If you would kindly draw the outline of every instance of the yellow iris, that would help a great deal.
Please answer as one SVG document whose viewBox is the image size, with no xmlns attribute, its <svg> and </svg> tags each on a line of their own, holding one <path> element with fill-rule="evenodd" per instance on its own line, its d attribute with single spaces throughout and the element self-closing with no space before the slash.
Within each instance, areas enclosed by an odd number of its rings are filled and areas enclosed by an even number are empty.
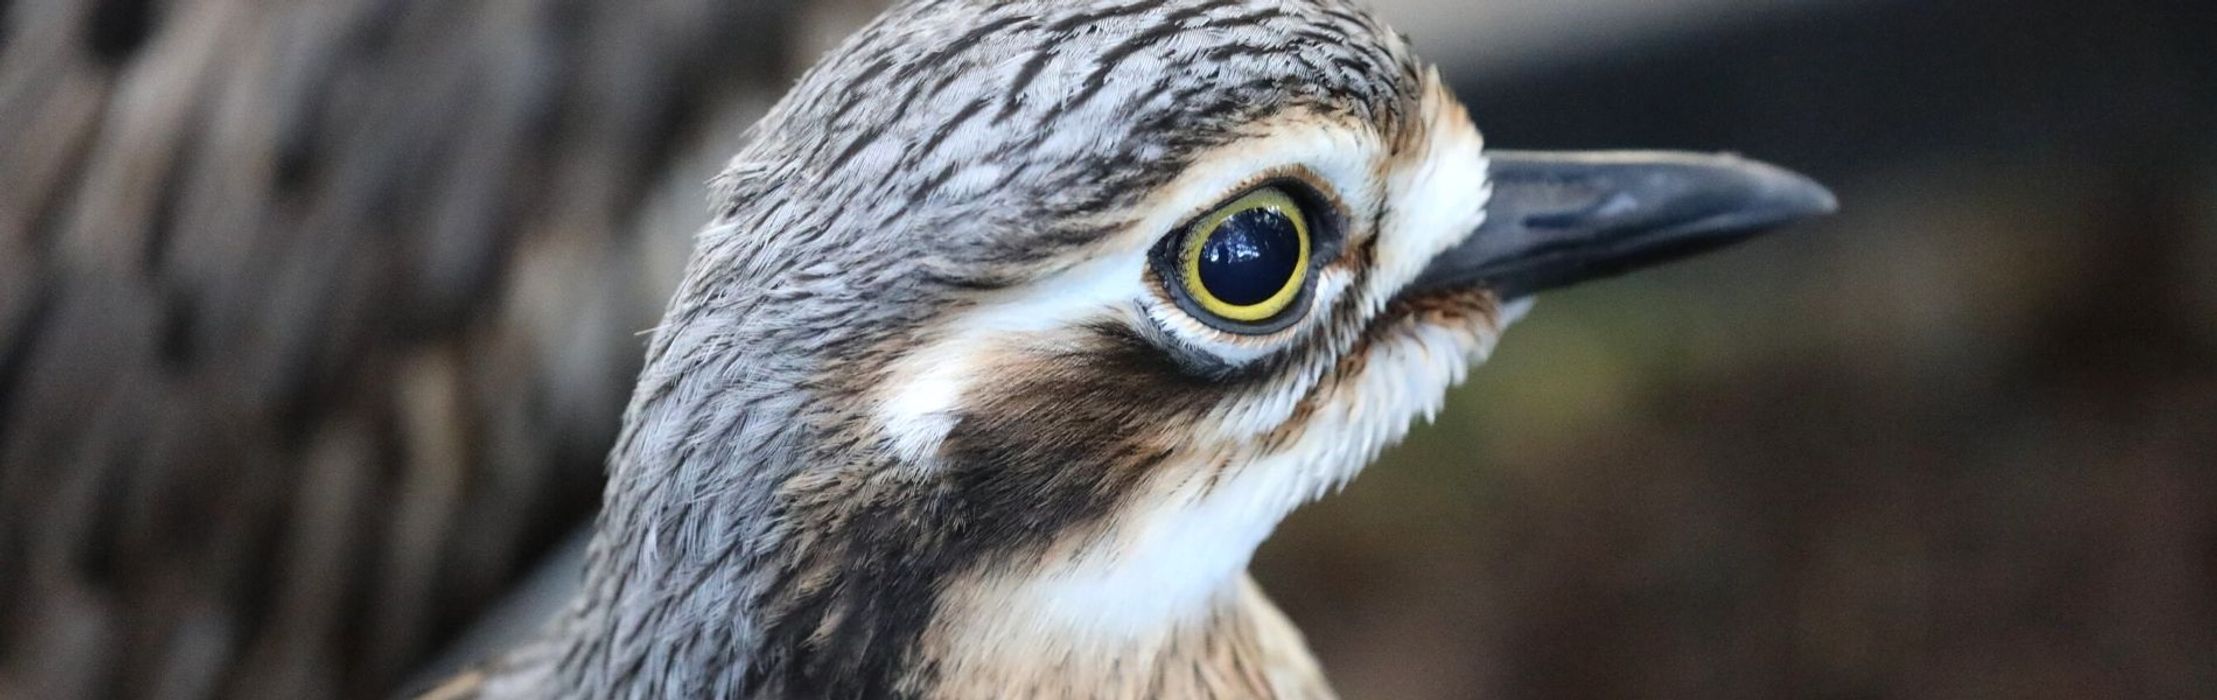
<svg viewBox="0 0 2217 700">
<path fill-rule="evenodd" d="M 1262 188 L 1224 206 L 1196 222 L 1184 242 L 1179 261 L 1185 290 L 1204 310 L 1228 320 L 1245 323 L 1263 322 L 1277 316 L 1297 299 L 1309 272 L 1311 242 L 1308 224 L 1298 202 L 1278 188 Z M 1255 245 L 1285 244 L 1282 239 L 1285 225 L 1291 225 L 1297 256 L 1290 267 L 1241 261 L 1205 260 L 1213 241 L 1219 249 L 1246 250 L 1252 260 Z M 1277 290 L 1258 301 L 1237 304 L 1210 287 L 1209 278 L 1222 280 L 1228 277 L 1245 288 Z M 1274 218 L 1266 218 L 1261 231 L 1227 229 L 1227 222 L 1250 212 L 1263 212 Z M 1211 264 L 1211 275 L 1204 275 L 1203 263 Z M 1282 264 L 1283 251 L 1271 251 Z"/>
</svg>

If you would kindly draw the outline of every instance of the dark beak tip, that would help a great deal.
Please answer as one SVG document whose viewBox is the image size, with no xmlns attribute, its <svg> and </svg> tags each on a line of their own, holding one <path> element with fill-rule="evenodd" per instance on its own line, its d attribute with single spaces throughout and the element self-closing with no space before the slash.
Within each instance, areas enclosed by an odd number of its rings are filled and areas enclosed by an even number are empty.
<svg viewBox="0 0 2217 700">
<path fill-rule="evenodd" d="M 1735 154 L 1652 151 L 1610 151 L 1573 153 L 1494 151 L 1487 222 L 1463 244 L 1436 259 L 1416 285 L 1421 288 L 1476 283 L 1513 297 L 1615 275 L 1711 251 L 1774 232 L 1790 224 L 1835 213 L 1840 204 L 1833 192 L 1806 175 Z"/>
<path fill-rule="evenodd" d="M 1838 213 L 1840 204 L 1837 197 L 1831 190 L 1812 180 L 1808 180 L 1809 196 L 1807 206 L 1804 210 L 1804 215 L 1812 217 L 1829 216 Z"/>
<path fill-rule="evenodd" d="M 1651 208 L 1660 218 L 1622 222 L 1628 230 L 1645 229 L 1656 238 L 1696 235 L 1721 236 L 1740 239 L 1773 232 L 1788 225 L 1837 213 L 1840 201 L 1831 190 L 1810 177 L 1782 167 L 1732 154 L 1714 154 L 1687 157 L 1674 179 L 1678 184 L 1654 199 L 1666 202 L 1675 197 L 1690 204 L 1692 208 L 1672 210 L 1667 204 Z M 1688 192 L 1705 193 L 1689 197 Z"/>
<path fill-rule="evenodd" d="M 1806 175 L 1777 166 L 1734 156 L 1746 168 L 1743 172 L 1755 173 L 1761 181 L 1759 199 L 1771 203 L 1773 212 L 1781 217 L 1780 223 L 1835 214 L 1839 208 L 1838 198 L 1830 189 Z"/>
</svg>

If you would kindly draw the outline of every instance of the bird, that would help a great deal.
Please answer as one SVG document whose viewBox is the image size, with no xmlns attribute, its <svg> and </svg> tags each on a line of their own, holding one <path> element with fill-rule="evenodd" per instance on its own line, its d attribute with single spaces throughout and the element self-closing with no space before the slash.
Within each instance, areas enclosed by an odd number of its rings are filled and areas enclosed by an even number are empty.
<svg viewBox="0 0 2217 700">
<path fill-rule="evenodd" d="M 1338 490 L 1442 401 L 1541 292 L 1710 251 L 1837 208 L 1832 194 L 1807 176 L 1731 154 L 1630 151 L 1554 153 L 1490 149 L 1439 71 L 1374 15 L 1345 0 L 903 0 L 830 51 L 746 135 L 745 145 L 709 187 L 712 213 L 649 347 L 621 429 L 576 594 L 535 637 L 432 689 L 425 697 L 978 698 L 1324 698 L 1333 691 L 1299 632 L 1245 573 L 1251 555 L 1289 511 Z"/>
</svg>

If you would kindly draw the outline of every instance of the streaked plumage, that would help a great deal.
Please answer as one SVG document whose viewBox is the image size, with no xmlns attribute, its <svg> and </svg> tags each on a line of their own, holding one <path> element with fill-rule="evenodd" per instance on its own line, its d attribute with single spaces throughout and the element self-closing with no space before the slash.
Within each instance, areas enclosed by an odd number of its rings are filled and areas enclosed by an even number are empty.
<svg viewBox="0 0 2217 700">
<path fill-rule="evenodd" d="M 1521 305 L 1503 303 L 1510 279 L 1560 283 L 1588 275 L 1466 266 L 1440 273 L 1487 216 L 1487 160 L 1463 108 L 1396 34 L 1340 0 L 920 1 L 901 3 L 829 56 L 766 118 L 714 188 L 715 222 L 700 234 L 690 270 L 655 337 L 630 407 L 580 596 L 540 639 L 445 690 L 499 697 L 1325 697 L 1331 694 L 1297 634 L 1244 577 L 1247 558 L 1289 510 L 1338 487 L 1440 401 Z M 1191 312 L 1152 255 L 1197 218 L 1263 184 L 1311 191 L 1322 230 L 1310 289 L 1284 325 L 1238 333 Z M 1569 178 L 1512 204 L 1548 205 L 1582 196 Z M 1637 196 L 1627 206 L 1574 213 L 1572 224 L 1652 210 Z"/>
</svg>

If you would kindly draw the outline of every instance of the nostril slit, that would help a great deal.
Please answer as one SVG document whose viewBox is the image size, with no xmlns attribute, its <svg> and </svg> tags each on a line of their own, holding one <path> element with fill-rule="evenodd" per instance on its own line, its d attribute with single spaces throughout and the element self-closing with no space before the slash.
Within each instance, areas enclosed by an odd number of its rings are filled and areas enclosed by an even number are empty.
<svg viewBox="0 0 2217 700">
<path fill-rule="evenodd" d="M 153 0 L 98 0 L 87 18 L 85 41 L 92 55 L 107 66 L 120 65 L 138 51 L 151 34 L 155 23 Z"/>
</svg>

